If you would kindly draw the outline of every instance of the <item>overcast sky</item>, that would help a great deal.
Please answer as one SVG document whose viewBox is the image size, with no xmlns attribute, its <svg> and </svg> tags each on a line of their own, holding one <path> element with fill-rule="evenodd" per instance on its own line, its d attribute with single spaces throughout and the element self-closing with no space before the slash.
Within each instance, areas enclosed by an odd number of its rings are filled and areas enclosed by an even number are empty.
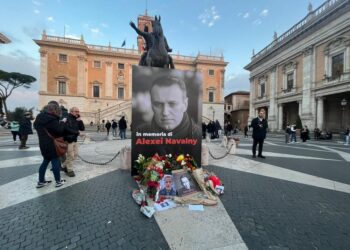
<svg viewBox="0 0 350 250">
<path fill-rule="evenodd" d="M 129 20 L 137 21 L 137 15 L 145 13 L 147 3 L 148 15 L 161 15 L 163 29 L 169 44 L 174 53 L 193 56 L 199 54 L 224 55 L 225 61 L 229 62 L 226 70 L 225 95 L 238 90 L 249 90 L 249 73 L 242 68 L 250 62 L 253 48 L 256 53 L 272 41 L 274 30 L 280 35 L 307 15 L 307 9 L 309 2 L 316 8 L 325 1 L 319 0 L 154 0 L 25 0 L 2 0 L 0 11 L 1 20 L 0 25 L 0 31 L 12 40 L 11 44 L 0 45 L 0 69 L 7 71 L 29 74 L 39 79 L 40 58 L 37 45 L 32 40 L 40 38 L 44 28 L 48 35 L 63 36 L 74 38 L 79 38 L 83 35 L 86 43 L 100 45 L 111 45 L 115 47 L 120 47 L 125 39 L 127 48 L 131 48 L 137 45 L 136 34 L 129 25 Z M 8 104 L 10 110 L 18 106 L 37 107 L 38 97 L 38 81 L 29 89 L 17 89 L 10 98 Z"/>
</svg>

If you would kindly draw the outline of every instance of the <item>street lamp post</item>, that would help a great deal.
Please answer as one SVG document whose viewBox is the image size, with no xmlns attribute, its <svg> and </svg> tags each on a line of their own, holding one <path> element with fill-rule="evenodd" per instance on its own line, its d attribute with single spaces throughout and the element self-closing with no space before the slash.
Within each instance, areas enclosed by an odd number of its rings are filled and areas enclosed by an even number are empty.
<svg viewBox="0 0 350 250">
<path fill-rule="evenodd" d="M 344 97 L 341 101 L 342 112 L 342 116 L 341 129 L 344 129 L 345 125 L 344 127 L 345 115 L 344 117 L 345 113 L 345 106 L 347 105 L 347 101 Z"/>
<path fill-rule="evenodd" d="M 213 120 L 214 122 L 215 110 L 215 109 L 213 109 Z"/>
</svg>

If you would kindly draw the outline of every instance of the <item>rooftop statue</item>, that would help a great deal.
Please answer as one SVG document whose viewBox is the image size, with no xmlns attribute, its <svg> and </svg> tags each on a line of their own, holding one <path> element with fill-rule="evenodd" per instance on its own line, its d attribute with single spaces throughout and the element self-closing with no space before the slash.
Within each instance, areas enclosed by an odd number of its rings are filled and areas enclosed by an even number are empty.
<svg viewBox="0 0 350 250">
<path fill-rule="evenodd" d="M 130 25 L 137 33 L 137 34 L 143 37 L 146 43 L 145 50 L 141 57 L 139 64 L 141 66 L 145 66 L 165 68 L 170 68 L 175 69 L 172 58 L 168 53 L 173 51 L 169 47 L 167 41 L 163 33 L 162 27 L 160 22 L 161 18 L 159 15 L 159 17 L 155 16 L 155 20 L 152 20 L 152 25 L 153 31 L 148 33 L 148 28 L 146 25 L 144 31 L 139 30 L 136 26 L 131 20 Z"/>
</svg>

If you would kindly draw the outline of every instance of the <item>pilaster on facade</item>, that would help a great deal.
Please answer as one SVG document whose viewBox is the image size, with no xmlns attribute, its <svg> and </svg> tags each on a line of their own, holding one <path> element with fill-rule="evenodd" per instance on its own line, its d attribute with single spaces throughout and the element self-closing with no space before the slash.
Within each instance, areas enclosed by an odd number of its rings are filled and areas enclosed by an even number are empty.
<svg viewBox="0 0 350 250">
<path fill-rule="evenodd" d="M 112 98 L 113 92 L 113 82 L 112 84 L 113 78 L 113 73 L 112 62 L 108 61 L 106 63 L 106 69 L 105 80 L 106 84 L 105 89 L 105 94 L 106 98 Z"/>
<path fill-rule="evenodd" d="M 249 124 L 255 117 L 254 103 L 255 97 L 255 93 L 254 78 L 250 78 L 250 93 L 249 110 Z"/>
<path fill-rule="evenodd" d="M 80 96 L 87 96 L 86 86 L 87 84 L 86 71 L 85 73 L 87 58 L 84 56 L 78 56 L 78 68 L 77 87 L 77 95 Z"/>
<path fill-rule="evenodd" d="M 41 49 L 40 50 L 40 87 L 39 91 L 42 93 L 46 93 L 47 91 L 47 78 L 48 60 L 48 55 L 47 50 Z"/>
<path fill-rule="evenodd" d="M 278 114 L 277 112 L 278 118 L 278 130 L 282 131 L 283 129 L 283 104 L 279 104 L 278 107 Z"/>
<path fill-rule="evenodd" d="M 270 79 L 269 83 L 270 89 L 270 94 L 269 113 L 268 119 L 269 121 L 269 127 L 271 131 L 276 131 L 277 129 L 276 111 L 277 105 L 277 94 L 276 96 L 277 83 L 276 66 L 273 66 L 270 70 Z"/>
<path fill-rule="evenodd" d="M 324 127 L 324 97 L 318 97 L 317 100 L 317 112 L 316 116 L 317 118 L 316 127 L 322 130 Z"/>
<path fill-rule="evenodd" d="M 311 96 L 312 80 L 314 72 L 315 64 L 313 54 L 313 46 L 310 46 L 303 50 L 303 83 L 302 90 L 303 88 L 302 95 L 302 104 L 299 110 L 299 115 L 302 116 L 308 116 L 312 115 L 310 112 L 311 100 Z"/>
</svg>

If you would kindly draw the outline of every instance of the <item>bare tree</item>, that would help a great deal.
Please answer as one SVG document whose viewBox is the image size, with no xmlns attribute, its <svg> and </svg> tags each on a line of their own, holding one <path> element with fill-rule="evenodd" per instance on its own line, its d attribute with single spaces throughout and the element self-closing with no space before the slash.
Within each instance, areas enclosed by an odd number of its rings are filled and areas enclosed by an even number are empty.
<svg viewBox="0 0 350 250">
<path fill-rule="evenodd" d="M 32 76 L 19 73 L 15 72 L 7 72 L 0 70 L 0 100 L 2 105 L 1 106 L 0 113 L 2 113 L 2 106 L 3 106 L 6 115 L 8 115 L 8 111 L 6 101 L 9 96 L 13 93 L 13 90 L 19 87 L 30 88 L 32 83 L 36 81 L 36 78 Z"/>
</svg>

